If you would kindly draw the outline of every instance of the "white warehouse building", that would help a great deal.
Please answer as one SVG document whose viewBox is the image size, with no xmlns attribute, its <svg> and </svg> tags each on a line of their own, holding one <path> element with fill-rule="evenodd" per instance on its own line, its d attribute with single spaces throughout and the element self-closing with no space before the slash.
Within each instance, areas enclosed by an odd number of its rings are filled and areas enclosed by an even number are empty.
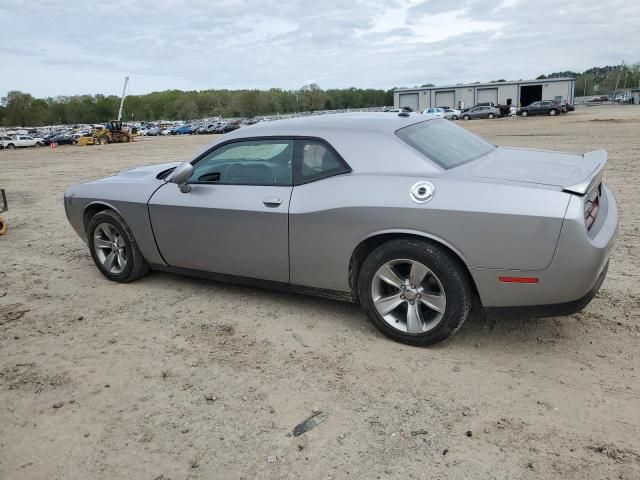
<svg viewBox="0 0 640 480">
<path fill-rule="evenodd" d="M 466 84 L 447 86 L 404 88 L 396 89 L 394 93 L 394 108 L 401 108 L 407 107 L 414 111 L 421 111 L 428 108 L 438 107 L 461 108 L 469 108 L 478 103 L 487 102 L 503 105 L 526 106 L 535 101 L 542 100 L 557 100 L 561 102 L 574 103 L 575 83 L 575 78 L 552 78 L 554 79 L 512 81 Z"/>
</svg>

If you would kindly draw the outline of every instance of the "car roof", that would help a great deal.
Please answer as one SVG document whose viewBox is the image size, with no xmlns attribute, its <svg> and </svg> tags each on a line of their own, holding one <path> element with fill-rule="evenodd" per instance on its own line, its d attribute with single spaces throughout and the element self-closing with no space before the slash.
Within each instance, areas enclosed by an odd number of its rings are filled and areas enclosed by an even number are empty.
<svg viewBox="0 0 640 480">
<path fill-rule="evenodd" d="M 226 134 L 202 150 L 199 155 L 220 143 L 235 139 L 276 136 L 291 137 L 299 136 L 306 137 L 317 137 L 325 140 L 334 147 L 353 169 L 354 173 L 371 174 L 441 174 L 442 169 L 427 159 L 395 135 L 396 130 L 421 122 L 436 121 L 420 114 L 402 114 L 382 112 L 372 113 L 350 113 L 315 115 L 258 123 Z"/>
<path fill-rule="evenodd" d="M 245 137 L 254 134 L 258 136 L 297 135 L 322 137 L 324 133 L 340 130 L 367 132 L 392 133 L 401 128 L 424 121 L 429 121 L 425 117 L 415 114 L 406 115 L 386 112 L 375 112 L 371 113 L 349 113 L 314 115 L 278 120 L 270 122 L 263 122 L 245 127 L 233 136 Z"/>
</svg>

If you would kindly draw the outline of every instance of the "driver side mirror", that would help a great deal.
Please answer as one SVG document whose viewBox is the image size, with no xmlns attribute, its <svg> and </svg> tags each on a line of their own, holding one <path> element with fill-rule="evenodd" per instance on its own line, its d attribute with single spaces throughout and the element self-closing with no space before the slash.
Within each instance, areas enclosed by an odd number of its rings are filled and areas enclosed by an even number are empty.
<svg viewBox="0 0 640 480">
<path fill-rule="evenodd" d="M 184 162 L 178 165 L 169 179 L 169 182 L 177 184 L 180 189 L 181 193 L 187 193 L 191 191 L 191 186 L 187 183 L 189 179 L 193 173 L 193 166 L 188 162 Z"/>
</svg>

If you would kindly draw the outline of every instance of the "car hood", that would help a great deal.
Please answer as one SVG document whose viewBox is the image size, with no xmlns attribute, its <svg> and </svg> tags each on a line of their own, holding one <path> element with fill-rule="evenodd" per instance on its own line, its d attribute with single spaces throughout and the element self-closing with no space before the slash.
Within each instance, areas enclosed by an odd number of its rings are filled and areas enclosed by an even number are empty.
<svg viewBox="0 0 640 480">
<path fill-rule="evenodd" d="M 607 161 L 607 153 L 603 150 L 598 150 L 581 155 L 560 152 L 506 147 L 498 147 L 490 153 L 474 161 L 454 169 L 456 174 L 494 180 L 503 180 L 555 187 L 577 193 L 584 193 L 595 176 L 599 174 Z"/>
<path fill-rule="evenodd" d="M 161 172 L 174 168 L 182 162 L 169 162 L 167 163 L 141 166 L 128 170 L 124 170 L 113 176 L 98 180 L 95 182 L 145 182 L 161 182 L 164 180 L 158 180 L 157 177 Z"/>
</svg>

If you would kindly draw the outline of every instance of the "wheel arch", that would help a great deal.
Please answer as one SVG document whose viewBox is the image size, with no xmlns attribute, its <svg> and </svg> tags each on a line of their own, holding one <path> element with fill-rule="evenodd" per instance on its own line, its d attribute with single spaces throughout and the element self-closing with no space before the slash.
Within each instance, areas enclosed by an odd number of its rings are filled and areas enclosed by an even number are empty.
<svg viewBox="0 0 640 480">
<path fill-rule="evenodd" d="M 117 208 L 110 204 L 106 202 L 102 201 L 96 201 L 88 204 L 85 208 L 83 212 L 83 222 L 84 230 L 86 233 L 88 228 L 90 220 L 98 213 L 107 210 L 113 210 L 121 216 L 123 216 L 121 212 Z"/>
<path fill-rule="evenodd" d="M 472 287 L 474 294 L 478 297 L 478 291 L 474 280 L 470 272 L 464 256 L 461 251 L 449 242 L 437 236 L 423 232 L 411 230 L 386 230 L 373 233 L 362 239 L 353 251 L 349 263 L 349 284 L 354 301 L 358 301 L 358 292 L 357 285 L 358 279 L 363 262 L 371 252 L 384 243 L 391 240 L 400 239 L 416 239 L 433 243 L 444 249 L 451 254 L 452 258 L 457 261 L 462 269 L 466 274 Z"/>
</svg>

